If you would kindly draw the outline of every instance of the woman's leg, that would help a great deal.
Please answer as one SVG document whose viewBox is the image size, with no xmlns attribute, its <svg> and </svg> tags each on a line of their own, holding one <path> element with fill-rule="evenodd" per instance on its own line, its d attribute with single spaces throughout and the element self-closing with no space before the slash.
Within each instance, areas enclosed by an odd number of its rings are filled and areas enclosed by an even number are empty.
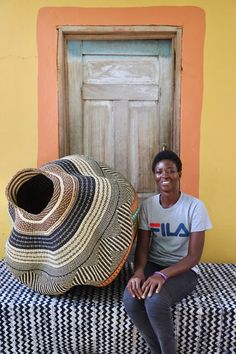
<svg viewBox="0 0 236 354">
<path fill-rule="evenodd" d="M 150 323 L 149 319 L 147 315 L 146 310 L 144 303 L 144 300 L 140 300 L 136 298 L 135 297 L 134 299 L 126 287 L 124 294 L 124 304 L 126 311 L 134 324 L 135 324 L 142 336 L 145 340 L 150 348 L 152 354 L 159 354 L 161 353 L 159 344 L 156 336 Z"/>
<path fill-rule="evenodd" d="M 176 354 L 176 343 L 174 333 L 174 328 L 172 316 L 171 311 L 171 307 L 177 302 L 193 291 L 197 283 L 197 275 L 192 271 L 188 271 L 175 277 L 169 279 L 163 286 L 159 294 L 155 293 L 150 297 L 145 298 L 145 306 L 147 315 L 150 322 L 153 330 L 155 334 L 158 339 L 161 349 L 161 354 Z"/>
<path fill-rule="evenodd" d="M 144 300 L 140 300 L 132 297 L 127 288 L 126 287 L 124 294 L 124 304 L 126 311 L 134 324 L 135 324 L 142 336 L 145 340 L 150 348 L 152 354 L 161 354 L 159 343 L 151 325 L 148 317 L 146 311 Z M 148 262 L 145 268 L 145 278 L 147 278 L 155 272 L 161 269 L 158 265 L 150 262 Z"/>
</svg>

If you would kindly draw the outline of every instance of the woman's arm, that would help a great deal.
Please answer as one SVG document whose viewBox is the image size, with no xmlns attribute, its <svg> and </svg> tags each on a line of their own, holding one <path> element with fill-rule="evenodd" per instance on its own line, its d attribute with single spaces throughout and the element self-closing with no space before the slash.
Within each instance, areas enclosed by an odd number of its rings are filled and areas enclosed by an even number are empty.
<svg viewBox="0 0 236 354">
<path fill-rule="evenodd" d="M 142 294 L 141 286 L 145 279 L 144 273 L 144 269 L 146 265 L 148 256 L 150 240 L 150 231 L 143 230 L 139 229 L 138 232 L 137 243 L 135 251 L 134 262 L 134 273 L 127 285 L 128 290 L 129 290 L 133 297 L 141 298 Z"/>
<path fill-rule="evenodd" d="M 184 258 L 177 263 L 161 270 L 161 272 L 169 278 L 177 275 L 186 271 L 190 269 L 197 264 L 200 260 L 202 253 L 204 245 L 205 235 L 205 230 L 200 232 L 194 232 L 190 234 L 190 238 L 189 242 L 188 253 Z M 165 281 L 159 274 L 154 274 L 147 279 L 144 283 L 142 287 L 143 293 L 143 299 L 147 296 L 152 296 L 155 289 L 157 293 L 160 292 L 161 288 Z"/>
<path fill-rule="evenodd" d="M 139 229 L 138 232 L 137 242 L 134 259 L 134 274 L 144 274 L 144 269 L 146 265 L 148 256 L 150 240 L 150 231 L 143 230 Z"/>
</svg>

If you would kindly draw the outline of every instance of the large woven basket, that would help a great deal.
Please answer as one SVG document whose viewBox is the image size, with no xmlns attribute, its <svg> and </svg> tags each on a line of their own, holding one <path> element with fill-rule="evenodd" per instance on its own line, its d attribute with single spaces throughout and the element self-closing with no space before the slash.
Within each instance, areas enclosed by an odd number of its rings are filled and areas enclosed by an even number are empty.
<svg viewBox="0 0 236 354">
<path fill-rule="evenodd" d="M 18 172 L 11 180 L 6 189 L 6 194 L 9 201 L 9 210 L 13 223 L 13 228 L 6 244 L 6 262 L 9 269 L 15 277 L 36 291 L 45 294 L 60 294 L 65 292 L 75 285 L 82 285 L 105 286 L 115 279 L 121 269 L 129 254 L 136 234 L 137 224 L 137 196 L 132 186 L 122 175 L 107 166 L 85 156 L 72 155 L 46 164 L 37 169 L 25 169 Z"/>
</svg>

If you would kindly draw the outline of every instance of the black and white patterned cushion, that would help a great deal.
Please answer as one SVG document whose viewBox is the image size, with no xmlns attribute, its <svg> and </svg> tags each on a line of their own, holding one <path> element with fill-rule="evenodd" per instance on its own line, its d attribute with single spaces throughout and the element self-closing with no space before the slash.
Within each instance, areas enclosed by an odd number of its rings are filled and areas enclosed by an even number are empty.
<svg viewBox="0 0 236 354">
<path fill-rule="evenodd" d="M 114 282 L 103 288 L 98 288 L 90 286 L 78 286 L 73 288 L 65 294 L 57 296 L 43 295 L 35 292 L 19 282 L 7 271 L 5 263 L 0 261 L 0 354 L 144 354 L 149 353 L 147 346 L 125 312 L 122 301 L 123 291 L 131 272 L 131 264 L 127 262 Z M 236 353 L 236 286 L 235 277 L 236 265 L 230 264 L 200 264 L 200 270 L 199 283 L 195 292 L 184 299 L 173 307 L 173 313 L 179 354 L 225 354 Z"/>
</svg>

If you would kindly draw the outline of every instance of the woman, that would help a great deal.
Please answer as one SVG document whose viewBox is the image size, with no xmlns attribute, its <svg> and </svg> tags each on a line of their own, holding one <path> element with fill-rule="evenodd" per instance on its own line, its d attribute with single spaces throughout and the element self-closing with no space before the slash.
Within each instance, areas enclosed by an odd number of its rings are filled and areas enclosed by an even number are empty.
<svg viewBox="0 0 236 354">
<path fill-rule="evenodd" d="M 204 244 L 205 230 L 211 228 L 211 223 L 204 205 L 200 200 L 180 191 L 180 182 L 182 170 L 182 162 L 174 152 L 165 150 L 157 154 L 152 165 L 152 170 L 160 193 L 145 200 L 141 208 L 139 218 L 139 230 L 134 262 L 134 273 L 127 285 L 124 295 L 124 304 L 128 314 L 150 347 L 152 354 L 177 354 L 171 310 L 172 305 L 179 301 L 195 289 L 197 282 L 198 263 L 201 257 Z"/>
</svg>

